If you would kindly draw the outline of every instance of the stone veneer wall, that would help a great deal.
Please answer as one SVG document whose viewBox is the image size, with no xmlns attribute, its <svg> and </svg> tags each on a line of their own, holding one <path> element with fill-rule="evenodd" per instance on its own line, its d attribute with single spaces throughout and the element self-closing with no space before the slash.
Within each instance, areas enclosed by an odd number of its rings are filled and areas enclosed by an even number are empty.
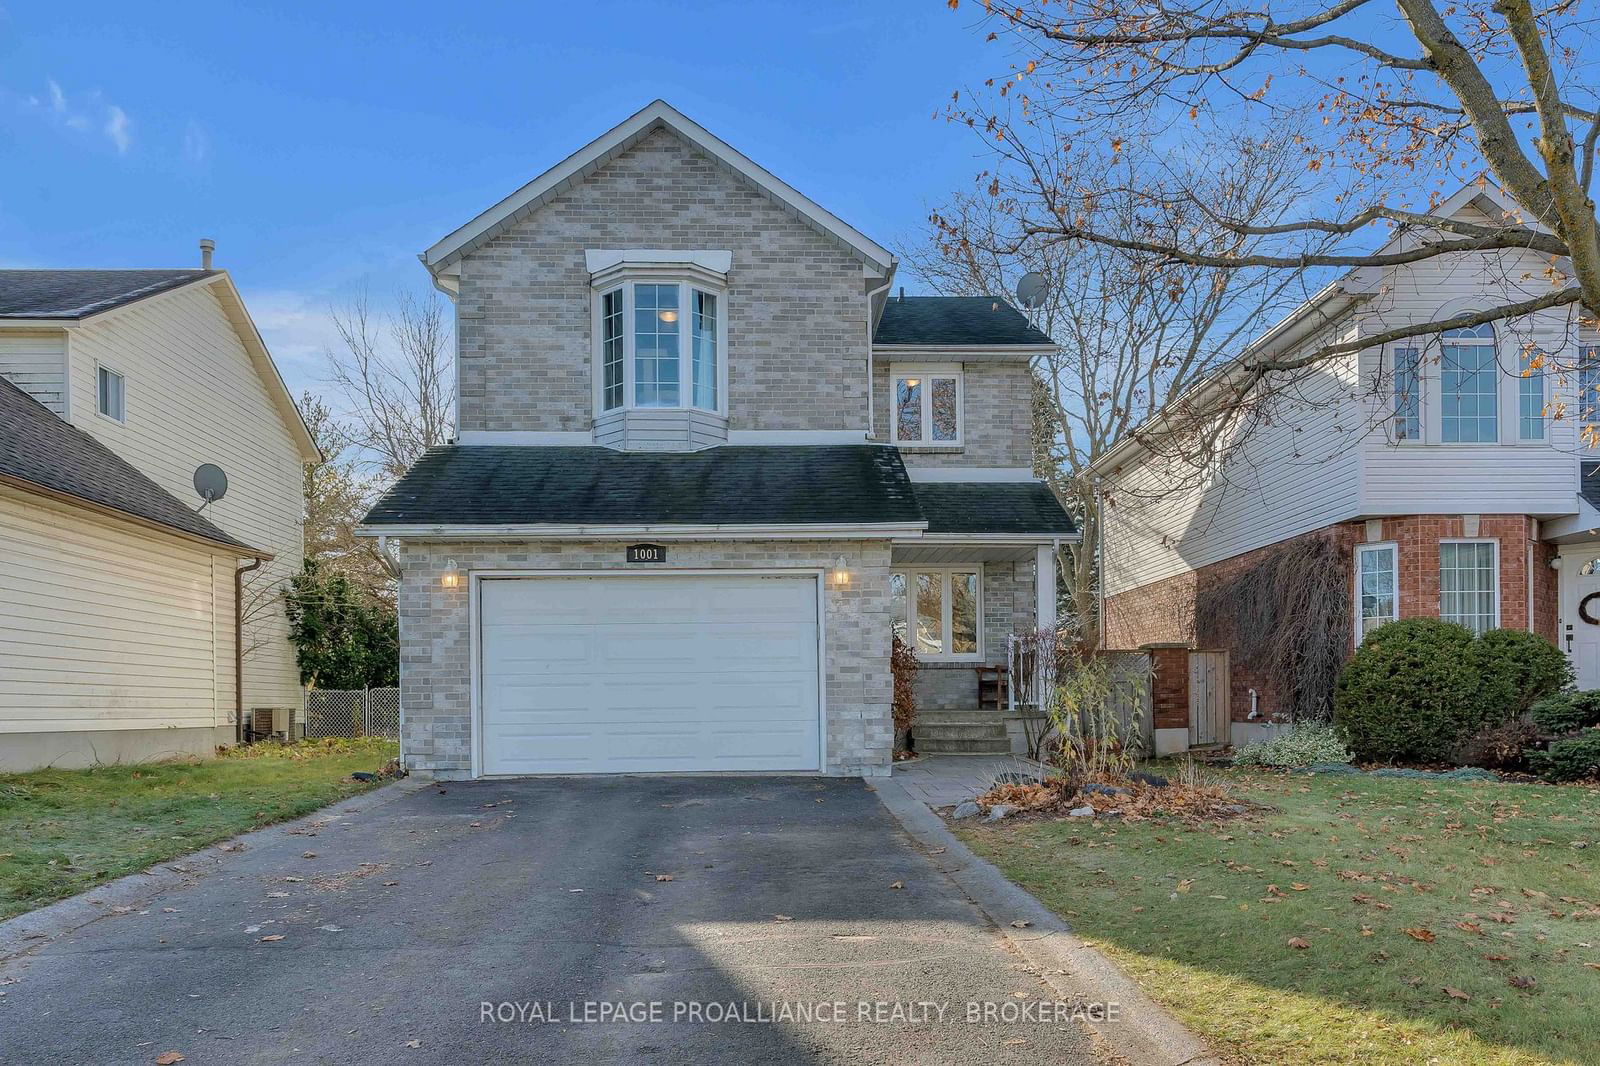
<svg viewBox="0 0 1600 1066">
<path fill-rule="evenodd" d="M 1107 649 L 1133 649 L 1154 643 L 1198 647 L 1195 629 L 1195 597 L 1198 583 L 1228 581 L 1281 547 L 1279 543 L 1110 597 L 1105 604 Z M 1400 618 L 1439 617 L 1439 541 L 1467 536 L 1473 518 L 1457 515 L 1420 515 L 1377 519 L 1376 537 L 1369 534 L 1367 521 L 1342 522 L 1303 536 L 1334 538 L 1354 596 L 1353 547 L 1370 541 L 1395 543 L 1398 547 Z M 1557 573 L 1548 565 L 1557 549 L 1537 540 L 1537 522 L 1525 515 L 1477 515 L 1475 538 L 1498 540 L 1501 627 L 1529 629 L 1528 584 L 1533 579 L 1533 630 L 1554 642 L 1557 638 Z M 1232 720 L 1248 721 L 1251 689 L 1256 690 L 1263 719 L 1278 710 L 1277 695 L 1266 681 L 1242 666 L 1237 648 L 1232 650 L 1230 686 Z M 1353 641 L 1353 616 L 1344 620 L 1345 635 Z M 1534 553 L 1531 575 L 1527 561 L 1530 545 Z"/>
<path fill-rule="evenodd" d="M 434 543 L 409 541 L 403 547 L 399 605 L 401 624 L 402 750 L 408 769 L 450 778 L 470 776 L 472 728 L 469 570 L 593 570 L 599 573 L 662 572 L 663 566 L 624 563 L 621 542 L 551 543 Z M 669 546 L 671 569 L 830 569 L 841 555 L 848 563 L 852 578 L 847 586 L 825 585 L 826 774 L 841 776 L 889 774 L 893 736 L 888 593 L 889 549 L 888 542 L 675 542 Z M 439 580 L 451 558 L 464 576 L 459 588 L 444 588 Z"/>
</svg>

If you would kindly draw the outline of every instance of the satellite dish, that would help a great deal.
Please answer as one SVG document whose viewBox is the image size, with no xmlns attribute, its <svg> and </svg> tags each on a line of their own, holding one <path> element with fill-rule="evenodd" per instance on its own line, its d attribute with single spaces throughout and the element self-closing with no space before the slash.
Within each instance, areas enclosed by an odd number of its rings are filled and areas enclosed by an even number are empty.
<svg viewBox="0 0 1600 1066">
<path fill-rule="evenodd" d="M 194 471 L 193 484 L 198 495 L 209 505 L 224 497 L 228 488 L 228 481 L 225 473 L 219 466 L 209 463 L 203 463 Z"/>
<path fill-rule="evenodd" d="M 1044 276 L 1036 271 L 1029 271 L 1019 279 L 1016 289 L 1016 295 L 1019 302 L 1025 309 L 1032 310 L 1036 309 L 1044 303 L 1048 290 L 1048 285 Z"/>
</svg>

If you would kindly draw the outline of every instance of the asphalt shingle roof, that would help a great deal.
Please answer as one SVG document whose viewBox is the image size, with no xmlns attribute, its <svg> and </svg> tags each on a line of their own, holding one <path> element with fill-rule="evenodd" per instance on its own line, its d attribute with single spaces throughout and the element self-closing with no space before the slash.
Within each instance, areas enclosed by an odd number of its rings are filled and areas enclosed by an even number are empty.
<svg viewBox="0 0 1600 1066">
<path fill-rule="evenodd" d="M 918 502 L 928 522 L 927 533 L 1047 534 L 1054 536 L 1068 536 L 1076 533 L 1075 525 L 1051 490 L 1041 482 L 993 482 L 971 483 L 919 482 L 915 486 Z"/>
<path fill-rule="evenodd" d="M 71 320 L 100 312 L 206 277 L 216 271 L 160 269 L 132 270 L 38 270 L 0 270 L 0 318 L 49 319 Z"/>
<path fill-rule="evenodd" d="M 0 378 L 0 475 L 103 506 L 195 536 L 252 551 L 172 495 L 88 433 L 70 425 L 5 378 Z"/>
<path fill-rule="evenodd" d="M 974 346 L 1045 345 L 1052 343 L 1049 337 L 1032 326 L 1024 315 L 1002 298 L 985 296 L 911 296 L 889 298 L 874 336 L 874 343 L 882 345 Z"/>
<path fill-rule="evenodd" d="M 721 447 L 690 453 L 622 452 L 602 447 L 446 446 L 429 449 L 375 505 L 365 520 L 367 525 L 659 525 L 871 525 L 921 522 L 916 498 L 898 452 L 889 446 L 865 445 Z"/>
</svg>

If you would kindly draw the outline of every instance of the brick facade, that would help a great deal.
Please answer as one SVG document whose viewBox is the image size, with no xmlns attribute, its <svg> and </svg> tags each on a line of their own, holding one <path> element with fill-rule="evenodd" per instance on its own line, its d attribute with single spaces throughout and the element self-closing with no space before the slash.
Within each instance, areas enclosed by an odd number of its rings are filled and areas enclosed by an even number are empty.
<svg viewBox="0 0 1600 1066">
<path fill-rule="evenodd" d="M 623 563 L 621 543 L 430 543 L 412 540 L 405 543 L 399 596 L 403 750 L 410 769 L 447 777 L 470 777 L 473 721 L 468 571 L 477 570 L 593 570 L 606 573 L 661 572 L 659 565 Z M 825 585 L 824 744 L 827 758 L 824 772 L 833 775 L 887 775 L 892 753 L 888 543 L 881 542 L 770 542 L 676 543 L 671 547 L 675 569 L 830 569 L 841 555 L 848 563 L 852 580 L 845 586 Z M 444 588 L 440 579 L 451 558 L 464 578 L 457 588 Z"/>
<path fill-rule="evenodd" d="M 898 445 L 907 467 L 968 466 L 1032 467 L 1033 420 L 1032 370 L 1028 362 L 974 361 L 963 364 L 963 444 L 957 448 Z M 892 435 L 893 399 L 891 364 L 913 366 L 933 360 L 879 354 L 875 357 L 873 376 L 876 438 L 888 444 Z"/>
<path fill-rule="evenodd" d="M 1439 617 L 1439 542 L 1456 538 L 1495 540 L 1498 544 L 1500 627 L 1532 630 L 1555 642 L 1558 633 L 1557 574 L 1550 564 L 1558 549 L 1538 539 L 1537 521 L 1526 515 L 1417 515 L 1372 520 L 1340 523 L 1303 535 L 1333 539 L 1354 600 L 1354 547 L 1367 542 L 1394 543 L 1398 549 L 1398 610 L 1400 618 Z M 1173 644 L 1195 649 L 1205 643 L 1196 632 L 1196 604 L 1199 588 L 1232 580 L 1284 545 L 1269 546 L 1109 597 L 1105 605 L 1106 648 L 1134 649 L 1151 644 Z M 1245 668 L 1236 650 L 1232 658 L 1230 685 L 1232 721 L 1247 722 L 1254 689 L 1262 721 L 1280 710 L 1279 695 L 1266 680 Z M 1354 615 L 1344 621 L 1344 636 L 1353 647 Z M 1160 729 L 1162 712 L 1158 707 L 1155 716 Z M 1532 588 L 1532 615 L 1530 624 L 1530 579 Z M 1181 724 L 1187 724 L 1187 703 Z"/>
<path fill-rule="evenodd" d="M 465 431 L 590 431 L 593 417 L 591 296 L 585 249 L 731 250 L 727 300 L 729 430 L 856 430 L 867 425 L 867 309 L 860 260 L 669 131 L 658 129 L 558 197 L 463 258 L 457 312 L 461 429 Z"/>
</svg>

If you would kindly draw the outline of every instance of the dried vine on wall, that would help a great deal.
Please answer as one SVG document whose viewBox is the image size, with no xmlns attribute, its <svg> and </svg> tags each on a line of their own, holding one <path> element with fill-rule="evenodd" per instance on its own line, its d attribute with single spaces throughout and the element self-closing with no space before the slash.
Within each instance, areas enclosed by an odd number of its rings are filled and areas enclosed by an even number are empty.
<svg viewBox="0 0 1600 1066">
<path fill-rule="evenodd" d="M 1296 720 L 1326 720 L 1331 716 L 1333 688 L 1349 649 L 1349 565 L 1345 553 L 1330 537 L 1310 536 L 1276 547 L 1232 578 L 1197 590 L 1196 631 L 1199 646 L 1232 648 L 1236 664 L 1263 681 L 1276 698 L 1277 707 Z"/>
</svg>

